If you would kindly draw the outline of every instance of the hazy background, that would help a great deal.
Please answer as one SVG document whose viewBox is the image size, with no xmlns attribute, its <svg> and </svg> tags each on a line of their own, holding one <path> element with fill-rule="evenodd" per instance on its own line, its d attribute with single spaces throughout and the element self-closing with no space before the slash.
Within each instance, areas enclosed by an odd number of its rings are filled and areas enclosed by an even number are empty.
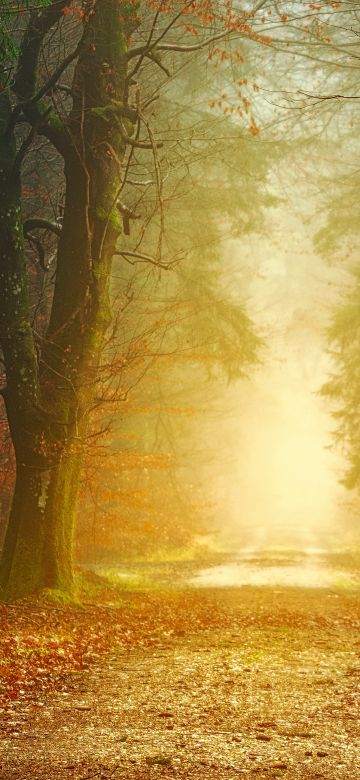
<svg viewBox="0 0 360 780">
<path fill-rule="evenodd" d="M 218 416 L 216 440 L 207 442 L 210 449 L 219 448 L 211 477 L 212 491 L 217 505 L 216 518 L 222 540 L 229 543 L 256 547 L 285 545 L 305 549 L 340 545 L 344 542 L 347 531 L 344 521 L 351 527 L 348 505 L 349 493 L 338 483 L 345 465 L 339 452 L 333 451 L 331 433 L 334 426 L 327 403 L 318 393 L 331 368 L 331 359 L 327 351 L 326 329 L 332 308 L 348 281 L 345 270 L 324 261 L 313 251 L 311 231 L 302 215 L 293 213 L 291 202 L 268 212 L 268 234 L 244 244 L 244 239 L 228 240 L 224 249 L 226 270 L 226 286 L 231 295 L 241 299 L 248 296 L 248 310 L 266 340 L 262 366 L 257 369 L 248 382 L 229 387 L 223 398 L 223 414 Z"/>
</svg>

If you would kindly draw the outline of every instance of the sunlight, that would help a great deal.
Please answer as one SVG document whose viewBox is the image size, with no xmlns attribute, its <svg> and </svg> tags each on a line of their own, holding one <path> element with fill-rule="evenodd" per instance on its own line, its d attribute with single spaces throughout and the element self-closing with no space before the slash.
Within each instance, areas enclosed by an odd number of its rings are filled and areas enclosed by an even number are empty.
<svg viewBox="0 0 360 780">
<path fill-rule="evenodd" d="M 194 587 L 214 588 L 266 587 L 324 589 L 339 588 L 347 590 L 360 588 L 360 579 L 358 574 L 332 566 L 325 552 L 314 550 L 310 551 L 288 550 L 286 552 L 276 549 L 255 548 L 251 555 L 240 555 L 238 561 L 202 569 L 189 581 Z"/>
<path fill-rule="evenodd" d="M 315 566 L 307 567 L 302 566 L 294 567 L 281 566 L 257 569 L 250 566 L 230 565 L 203 570 L 192 582 L 199 587 L 241 587 L 245 586 L 268 587 L 294 587 L 317 588 L 328 588 L 334 585 L 336 578 L 332 573 L 322 571 L 320 567 Z"/>
<path fill-rule="evenodd" d="M 248 260 L 258 271 L 245 290 L 250 297 L 252 310 L 268 340 L 263 363 L 252 378 L 251 387 L 242 385 L 227 391 L 227 408 L 231 409 L 223 419 L 223 458 L 219 464 L 219 471 L 214 473 L 216 500 L 220 508 L 217 520 L 221 537 L 231 545 L 234 535 L 238 540 L 238 547 L 254 544 L 258 549 L 274 545 L 290 545 L 295 549 L 331 547 L 343 513 L 341 506 L 346 492 L 339 484 L 338 477 L 344 467 L 341 457 L 330 448 L 332 421 L 319 391 L 331 368 L 331 361 L 326 353 L 325 332 L 329 305 L 337 296 L 344 273 L 326 263 L 314 253 L 302 222 L 288 210 L 274 210 L 272 215 L 274 239 L 270 244 L 260 237 L 248 247 Z M 226 253 L 228 274 L 238 279 L 238 289 L 233 283 L 232 294 L 244 294 L 244 280 L 237 266 L 239 254 L 244 251 L 244 245 L 231 240 Z M 318 576 L 313 571 L 311 577 L 315 582 Z"/>
</svg>

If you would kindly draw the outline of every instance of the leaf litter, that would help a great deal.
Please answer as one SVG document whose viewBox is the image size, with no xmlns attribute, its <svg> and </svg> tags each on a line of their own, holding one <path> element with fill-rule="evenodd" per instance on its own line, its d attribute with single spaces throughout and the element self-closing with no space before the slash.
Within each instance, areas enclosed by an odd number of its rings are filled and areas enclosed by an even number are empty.
<svg viewBox="0 0 360 780">
<path fill-rule="evenodd" d="M 90 778 L 181 778 L 200 780 L 242 777 L 343 780 L 360 779 L 360 593 L 317 589 L 244 587 L 220 589 L 161 588 L 148 592 L 123 593 L 119 604 L 102 603 L 59 609 L 30 599 L 17 605 L 0 607 L 1 731 L 0 780 L 83 780 Z"/>
</svg>

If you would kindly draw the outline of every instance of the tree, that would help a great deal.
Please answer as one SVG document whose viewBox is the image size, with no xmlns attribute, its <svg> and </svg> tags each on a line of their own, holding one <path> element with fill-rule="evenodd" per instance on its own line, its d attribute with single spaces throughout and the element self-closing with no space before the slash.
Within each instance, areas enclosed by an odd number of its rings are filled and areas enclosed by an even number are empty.
<svg viewBox="0 0 360 780">
<path fill-rule="evenodd" d="M 248 377 L 258 359 L 261 343 L 241 301 L 224 284 L 224 257 L 222 244 L 227 235 L 258 231 L 264 227 L 264 205 L 271 201 L 263 184 L 270 160 L 274 158 L 272 144 L 261 143 L 248 132 L 239 143 L 231 123 L 214 127 L 211 113 L 192 108 L 189 124 L 197 127 L 199 136 L 216 135 L 216 148 L 191 164 L 190 175 L 178 169 L 170 171 L 165 184 L 171 198 L 166 210 L 167 229 L 163 238 L 172 257 L 185 252 L 184 260 L 159 275 L 159 269 L 141 264 L 124 268 L 116 261 L 114 265 L 114 288 L 118 287 L 117 272 L 126 277 L 134 299 L 123 313 L 120 332 L 109 346 L 109 365 L 117 347 L 126 362 L 118 393 L 114 392 L 114 381 L 110 381 L 111 401 L 101 408 L 102 424 L 96 427 L 107 432 L 89 453 L 77 527 L 78 549 L 83 561 L 100 557 L 114 561 L 120 551 L 142 553 L 155 548 L 178 547 L 211 528 L 214 511 L 204 470 L 209 460 L 223 457 L 217 432 L 223 401 L 224 385 Z M 213 431 L 214 445 L 210 450 L 204 443 L 211 441 Z M 119 373 L 109 369 L 109 380 Z M 154 248 L 149 241 L 145 251 L 151 252 Z M 202 224 L 206 214 L 206 235 Z"/>
<path fill-rule="evenodd" d="M 354 273 L 354 283 L 353 288 L 336 312 L 328 334 L 335 365 L 333 374 L 321 389 L 321 393 L 331 401 L 334 406 L 333 415 L 337 423 L 335 434 L 335 441 L 341 445 L 349 464 L 347 472 L 342 480 L 344 485 L 350 489 L 360 489 L 360 407 L 359 403 L 360 383 L 360 364 L 359 355 L 360 333 L 360 279 L 359 268 L 355 268 Z"/>
<path fill-rule="evenodd" d="M 341 449 L 347 462 L 347 466 L 341 480 L 345 487 L 359 491 L 360 485 L 360 406 L 359 402 L 360 384 L 359 338 L 360 334 L 360 271 L 357 259 L 359 248 L 359 213 L 358 197 L 359 175 L 357 162 L 359 154 L 358 140 L 352 131 L 344 135 L 340 148 L 341 161 L 334 161 L 335 173 L 332 178 L 331 197 L 327 186 L 323 195 L 324 213 L 324 224 L 315 237 L 315 246 L 331 264 L 335 263 L 344 276 L 345 283 L 340 301 L 337 301 L 332 313 L 327 333 L 330 355 L 332 359 L 332 370 L 327 382 L 321 387 L 321 393 L 329 402 L 336 425 L 333 435 L 335 445 Z M 326 184 L 330 177 L 327 170 Z"/>
<path fill-rule="evenodd" d="M 154 72 L 163 72 L 162 52 L 190 54 L 214 41 L 235 34 L 247 38 L 252 35 L 250 22 L 254 15 L 220 5 L 209 11 L 209 4 L 175 2 L 158 6 L 146 5 L 140 20 L 137 0 L 98 0 L 68 5 L 66 0 L 42 1 L 27 15 L 28 3 L 7 6 L 6 11 L 17 22 L 25 17 L 25 31 L 17 54 L 17 38 L 1 32 L 5 56 L 0 95 L 0 218 L 1 235 L 0 338 L 6 375 L 3 395 L 16 458 L 16 484 L 1 564 L 1 582 L 5 598 L 13 598 L 44 588 L 71 594 L 73 588 L 72 541 L 82 458 L 82 444 L 87 434 L 94 390 L 105 334 L 110 321 L 109 290 L 111 264 L 120 234 L 128 232 L 129 221 L 134 217 L 120 199 L 133 150 L 149 149 L 153 157 L 158 201 L 161 208 L 162 192 L 158 150 L 161 146 L 146 114 L 154 99 L 150 97 L 142 103 L 137 80 L 145 64 L 150 64 Z M 47 220 L 24 226 L 21 197 L 22 164 L 36 137 L 44 138 L 63 163 L 65 192 L 61 225 Z M 56 263 L 56 276 L 49 320 L 45 333 L 36 338 L 33 332 L 24 249 L 24 233 L 36 226 L 59 235 Z M 8 56 L 17 58 L 14 75 Z M 193 42 L 194 33 L 201 38 Z M 145 140 L 139 136 L 145 130 Z"/>
<path fill-rule="evenodd" d="M 313 52 L 309 52 L 304 39 L 301 45 L 303 55 L 313 62 L 311 69 L 315 81 L 293 97 L 293 106 L 298 105 L 297 113 L 310 120 L 316 134 L 312 139 L 313 156 L 311 162 L 312 169 L 316 160 L 316 185 L 319 191 L 319 207 L 314 244 L 317 251 L 343 271 L 346 284 L 340 301 L 336 303 L 327 332 L 329 348 L 333 366 L 327 382 L 321 387 L 320 394 L 329 401 L 336 425 L 333 435 L 335 445 L 340 448 L 348 464 L 340 482 L 350 490 L 360 488 L 360 371 L 359 348 L 360 322 L 360 273 L 357 258 L 359 247 L 359 145 L 357 132 L 354 128 L 359 95 L 357 46 L 360 19 L 357 5 L 353 3 L 323 4 L 321 25 L 313 19 Z M 319 214 L 323 219 L 319 230 Z M 315 178 L 313 169 L 310 175 Z"/>
<path fill-rule="evenodd" d="M 12 108 L 8 91 L 4 87 L 0 96 L 1 148 L 1 214 L 2 232 L 1 342 L 6 370 L 5 403 L 17 461 L 17 473 L 14 499 L 2 558 L 2 585 L 12 595 L 31 591 L 40 586 L 71 590 L 72 574 L 70 555 L 75 499 L 78 488 L 80 458 L 76 443 L 84 433 L 92 377 L 96 371 L 100 347 L 108 322 L 108 272 L 118 233 L 114 210 L 118 183 L 118 161 L 125 149 L 121 120 L 130 109 L 117 109 L 123 98 L 126 78 L 126 46 L 124 35 L 130 35 L 137 23 L 133 5 L 124 8 L 124 22 L 120 18 L 115 2 L 99 3 L 95 14 L 89 11 L 77 52 L 78 56 L 72 86 L 73 106 L 66 124 L 41 101 L 76 53 L 70 53 L 43 87 L 38 85 L 39 57 L 45 36 L 63 18 L 66 2 L 56 2 L 39 12 L 32 13 L 22 42 L 14 85 L 18 103 Z M 23 230 L 20 202 L 20 163 L 34 131 L 48 138 L 63 159 L 67 187 L 63 223 L 58 249 L 56 283 L 49 327 L 39 363 L 31 327 L 23 248 Z M 20 110 L 31 127 L 30 133 L 17 151 L 14 137 L 14 122 Z M 109 104 L 115 106 L 115 118 L 110 122 L 105 111 Z"/>
</svg>

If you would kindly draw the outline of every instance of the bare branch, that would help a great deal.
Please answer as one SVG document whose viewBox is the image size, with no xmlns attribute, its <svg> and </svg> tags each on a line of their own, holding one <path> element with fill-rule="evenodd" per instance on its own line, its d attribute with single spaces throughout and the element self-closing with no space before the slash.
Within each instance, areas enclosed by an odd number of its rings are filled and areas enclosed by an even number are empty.
<svg viewBox="0 0 360 780">
<path fill-rule="evenodd" d="M 47 220 L 39 218 L 33 218 L 25 221 L 23 225 L 23 232 L 24 238 L 28 240 L 31 246 L 36 250 L 41 268 L 47 272 L 50 270 L 51 264 L 46 264 L 45 259 L 45 251 L 41 240 L 31 234 L 31 231 L 41 229 L 52 233 L 59 237 L 60 237 L 62 229 L 60 223 L 53 223 Z"/>
<path fill-rule="evenodd" d="M 136 56 L 140 56 L 140 64 L 145 54 L 157 47 L 160 41 L 164 38 L 171 28 L 176 22 L 183 14 L 186 8 L 191 7 L 193 0 L 189 0 L 179 12 L 172 18 L 168 24 L 160 34 L 155 42 L 151 43 L 153 34 L 153 28 L 151 31 L 148 41 L 145 45 L 129 51 L 126 58 L 130 59 Z M 135 67 L 133 73 L 138 70 L 139 62 Z M 154 24 L 156 16 L 153 23 Z"/>
<path fill-rule="evenodd" d="M 120 133 L 123 140 L 126 144 L 128 144 L 134 148 L 147 149 L 153 149 L 153 144 L 150 142 L 146 142 L 138 140 L 132 139 L 126 132 L 123 126 L 120 122 Z M 157 149 L 163 147 L 163 142 L 156 142 Z"/>
<path fill-rule="evenodd" d="M 59 237 L 61 234 L 62 229 L 61 224 L 57 223 L 53 223 L 45 219 L 38 218 L 26 219 L 23 226 L 24 237 L 28 238 L 28 234 L 33 230 L 38 229 L 46 230 L 53 233 Z"/>
<path fill-rule="evenodd" d="M 30 15 L 29 22 L 21 44 L 17 70 L 13 87 L 15 93 L 22 102 L 29 101 L 33 97 L 36 87 L 38 63 L 41 48 L 44 38 L 51 29 L 63 16 L 64 9 L 67 4 L 67 0 L 55 0 L 40 12 L 34 10 Z"/>
<path fill-rule="evenodd" d="M 171 78 L 171 73 L 169 69 L 163 64 L 159 58 L 155 57 L 153 53 L 149 52 L 144 56 L 158 66 L 165 74 L 168 78 Z"/>
<path fill-rule="evenodd" d="M 360 99 L 360 95 L 355 95 L 349 96 L 340 94 L 320 95 L 316 95 L 298 90 L 298 94 L 304 95 L 304 96 L 314 100 L 321 101 L 334 100 L 338 99 L 345 100 L 355 100 Z"/>
<path fill-rule="evenodd" d="M 40 100 L 55 83 L 67 66 L 78 54 L 77 50 L 66 57 L 45 85 L 37 91 L 38 68 L 40 52 L 44 39 L 55 24 L 61 20 L 67 0 L 55 0 L 40 12 L 35 11 L 30 14 L 28 25 L 21 43 L 17 70 L 12 88 L 19 101 L 19 105 L 15 110 L 14 114 L 21 109 L 28 122 L 32 125 L 36 125 L 39 132 L 50 140 L 61 154 L 65 154 L 69 146 L 69 140 L 59 120 L 52 122 L 52 113 L 49 109 L 44 111 L 39 104 Z M 13 116 L 12 123 L 16 120 L 17 116 Z"/>
<path fill-rule="evenodd" d="M 73 52 L 71 52 L 55 70 L 52 75 L 48 80 L 28 102 L 33 104 L 39 101 L 53 89 L 57 84 L 58 80 L 63 73 L 69 65 L 76 59 L 79 54 L 81 48 L 80 43 Z M 60 88 L 64 89 L 64 85 Z M 71 89 L 70 92 L 71 95 Z"/>
<path fill-rule="evenodd" d="M 187 53 L 185 52 L 191 53 L 202 49 L 217 41 L 222 39 L 231 35 L 233 31 L 229 30 L 226 30 L 214 36 L 207 38 L 200 42 L 196 44 L 190 45 L 186 45 L 167 43 L 161 44 L 157 46 L 157 49 L 163 51 L 173 51 Z"/>
<path fill-rule="evenodd" d="M 174 263 L 167 263 L 169 264 L 162 263 L 155 258 L 151 256 L 146 254 L 128 250 L 119 250 L 115 252 L 115 255 L 122 256 L 128 262 L 132 265 L 139 263 L 148 263 L 165 270 L 170 270 Z M 134 258 L 133 262 L 128 258 Z"/>
<path fill-rule="evenodd" d="M 143 52 L 140 53 L 139 59 L 132 71 L 127 77 L 127 83 L 129 84 L 134 76 L 140 68 L 144 58 L 150 50 L 151 46 L 152 38 L 156 28 L 156 24 L 159 16 L 160 10 L 156 10 L 148 38 L 147 42 L 143 48 Z"/>
<path fill-rule="evenodd" d="M 153 31 L 148 41 L 145 45 L 129 51 L 126 58 L 130 59 L 140 55 L 141 62 L 143 58 L 156 49 L 163 51 L 194 52 L 202 49 L 217 41 L 230 36 L 236 32 L 235 30 L 227 29 L 215 35 L 205 39 L 197 44 L 189 45 L 185 45 L 166 43 L 160 43 L 175 23 L 183 15 L 185 8 L 192 6 L 193 0 L 184 5 L 184 8 L 177 14 L 173 18 L 159 36 L 155 42 L 151 43 Z M 261 0 L 253 10 L 250 16 L 255 16 L 258 11 L 265 5 L 268 0 Z M 138 70 L 139 62 L 133 70 L 132 75 Z M 158 65 L 159 63 L 155 60 Z"/>
</svg>

